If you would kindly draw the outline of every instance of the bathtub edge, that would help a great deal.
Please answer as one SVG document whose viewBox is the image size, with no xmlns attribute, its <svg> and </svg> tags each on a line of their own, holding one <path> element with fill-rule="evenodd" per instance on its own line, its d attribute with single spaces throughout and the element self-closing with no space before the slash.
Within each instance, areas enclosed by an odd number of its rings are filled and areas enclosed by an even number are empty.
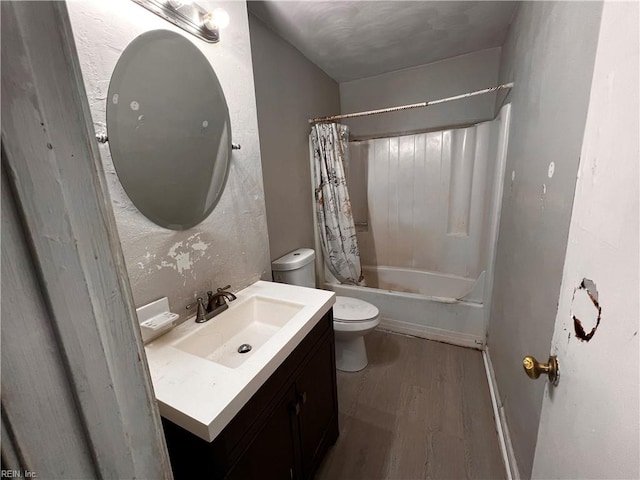
<svg viewBox="0 0 640 480">
<path fill-rule="evenodd" d="M 381 321 L 377 329 L 378 330 L 408 335 L 429 340 L 437 341 L 458 346 L 475 349 L 480 351 L 484 350 L 485 344 L 485 339 L 481 336 L 449 330 L 439 328 L 426 325 L 420 325 L 387 318 L 381 318 Z"/>
</svg>

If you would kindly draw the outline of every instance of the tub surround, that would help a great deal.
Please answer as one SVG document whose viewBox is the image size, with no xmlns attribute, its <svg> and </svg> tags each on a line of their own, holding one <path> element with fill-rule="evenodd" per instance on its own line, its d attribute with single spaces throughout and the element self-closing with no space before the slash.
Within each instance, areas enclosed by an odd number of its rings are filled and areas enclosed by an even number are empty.
<svg viewBox="0 0 640 480">
<path fill-rule="evenodd" d="M 326 268 L 324 287 L 340 295 L 358 298 L 376 305 L 380 309 L 381 327 L 397 332 L 474 348 L 483 348 L 486 340 L 493 276 L 510 118 L 510 105 L 505 105 L 494 120 L 470 127 L 350 143 L 351 155 L 348 180 L 356 222 L 366 223 L 357 230 L 366 287 L 340 285 Z M 388 213 L 398 211 L 397 217 Z"/>
<path fill-rule="evenodd" d="M 225 427 L 325 314 L 332 308 L 335 296 L 332 292 L 270 282 L 259 281 L 237 293 L 238 299 L 230 304 L 228 312 L 232 312 L 254 296 L 290 303 L 300 304 L 302 308 L 263 345 L 237 368 L 230 368 L 188 353 L 176 347 L 185 337 L 204 328 L 220 319 L 226 312 L 204 324 L 195 324 L 193 317 L 145 347 L 154 389 L 162 416 L 179 426 L 210 443 Z"/>
<path fill-rule="evenodd" d="M 501 162 L 498 156 L 497 143 L 503 129 L 500 119 L 468 127 L 363 141 L 349 142 L 348 182 L 355 222 L 368 224 L 365 228 L 360 228 L 357 234 L 362 264 L 421 270 L 459 276 L 475 280 L 488 266 L 492 227 L 498 228 L 489 220 L 496 216 L 496 207 L 492 201 L 496 187 L 502 180 Z"/>
</svg>

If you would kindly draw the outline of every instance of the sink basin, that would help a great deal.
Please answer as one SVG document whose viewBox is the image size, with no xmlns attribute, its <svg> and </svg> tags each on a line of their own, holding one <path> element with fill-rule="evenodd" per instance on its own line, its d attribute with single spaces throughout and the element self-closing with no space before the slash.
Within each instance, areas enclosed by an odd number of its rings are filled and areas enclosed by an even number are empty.
<svg viewBox="0 0 640 480">
<path fill-rule="evenodd" d="M 276 333 L 302 309 L 305 305 L 257 296 L 253 296 L 238 304 L 231 303 L 228 310 L 210 320 L 201 328 L 172 345 L 185 352 L 230 368 L 236 368 L 241 365 L 257 351 Z M 247 350 L 246 344 L 251 348 L 245 353 L 240 353 L 239 349 L 243 351 Z"/>
<path fill-rule="evenodd" d="M 208 442 L 213 441 L 264 383 L 281 365 L 331 308 L 336 297 L 333 292 L 265 281 L 258 281 L 236 293 L 237 299 L 230 303 L 227 310 L 203 324 L 196 323 L 192 317 L 144 346 L 158 406 L 163 417 Z M 238 354 L 238 347 L 245 343 L 252 344 L 251 352 Z"/>
</svg>

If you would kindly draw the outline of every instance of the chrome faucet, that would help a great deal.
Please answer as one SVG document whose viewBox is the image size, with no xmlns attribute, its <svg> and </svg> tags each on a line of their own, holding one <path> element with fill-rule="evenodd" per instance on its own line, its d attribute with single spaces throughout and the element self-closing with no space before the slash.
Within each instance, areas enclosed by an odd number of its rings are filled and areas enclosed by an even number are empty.
<svg viewBox="0 0 640 480">
<path fill-rule="evenodd" d="M 195 304 L 193 303 L 186 306 L 187 310 L 197 306 L 195 322 L 199 323 L 203 323 L 218 315 L 227 309 L 228 305 L 227 301 L 231 302 L 232 301 L 238 299 L 232 292 L 225 291 L 232 286 L 229 285 L 222 288 L 218 288 L 215 294 L 211 291 L 207 292 L 208 297 L 206 307 L 202 297 L 198 297 Z"/>
</svg>

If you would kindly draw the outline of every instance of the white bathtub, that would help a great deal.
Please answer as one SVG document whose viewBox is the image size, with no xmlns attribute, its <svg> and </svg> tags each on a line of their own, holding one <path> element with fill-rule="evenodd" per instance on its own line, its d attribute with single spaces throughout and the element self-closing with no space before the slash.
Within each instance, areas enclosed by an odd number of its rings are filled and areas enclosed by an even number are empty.
<svg viewBox="0 0 640 480">
<path fill-rule="evenodd" d="M 362 268 L 367 287 L 399 292 L 419 294 L 440 301 L 452 303 L 470 294 L 476 283 L 476 279 L 466 278 L 458 276 L 403 268 L 389 267 L 366 266 Z M 480 299 L 475 303 L 482 303 Z"/>
<path fill-rule="evenodd" d="M 324 284 L 325 289 L 334 291 L 339 295 L 359 298 L 375 305 L 380 311 L 381 319 L 380 328 L 387 330 L 474 348 L 482 348 L 485 343 L 485 331 L 484 307 L 482 300 L 483 274 L 478 280 L 439 273 L 389 267 L 364 266 L 363 271 L 367 287 L 343 285 L 332 279 Z"/>
<path fill-rule="evenodd" d="M 429 241 L 418 231 L 414 239 L 411 229 L 398 229 L 399 219 L 391 219 L 387 213 L 398 207 L 400 191 L 393 181 L 394 195 L 383 187 L 390 171 L 392 157 L 384 153 L 393 140 L 379 142 L 381 149 L 371 148 L 371 143 L 364 142 L 351 152 L 354 160 L 366 161 L 361 175 L 367 175 L 366 181 L 356 185 L 355 202 L 361 201 L 359 214 L 368 227 L 359 234 L 361 260 L 365 263 L 420 265 L 425 270 L 438 268 L 456 272 L 485 270 L 475 279 L 399 267 L 369 266 L 363 268 L 368 287 L 341 285 L 326 270 L 322 253 L 316 256 L 317 284 L 340 295 L 356 297 L 376 305 L 381 312 L 381 327 L 388 330 L 480 349 L 485 345 L 493 283 L 493 275 L 501 207 L 509 132 L 510 108 L 509 104 L 503 106 L 495 119 L 477 125 L 482 155 L 476 155 L 473 171 L 468 169 L 469 163 L 458 163 L 453 174 L 449 164 L 441 167 L 447 172 L 444 190 L 430 202 L 417 203 L 416 217 L 432 223 L 421 228 L 441 239 Z M 393 141 L 403 141 L 408 150 L 427 147 L 418 136 Z M 315 250 L 321 253 L 321 249 L 314 208 Z M 475 201 L 474 189 L 486 190 L 482 204 Z M 437 203 L 455 198 L 455 208 Z M 410 171 L 406 178 L 426 174 Z M 414 161 L 412 156 L 411 164 L 426 168 L 425 164 Z M 434 196 L 440 183 L 432 184 Z M 448 190 L 452 184 L 455 190 L 453 197 Z M 429 215 L 421 215 L 428 204 Z M 437 139 L 437 135 L 430 133 L 426 137 Z M 380 176 L 370 173 L 380 168 Z M 438 150 L 440 143 L 435 142 L 432 147 Z M 474 262 L 466 262 L 465 258 L 474 258 Z M 469 223 L 461 222 L 467 215 Z M 460 146 L 463 159 L 465 149 Z"/>
</svg>

